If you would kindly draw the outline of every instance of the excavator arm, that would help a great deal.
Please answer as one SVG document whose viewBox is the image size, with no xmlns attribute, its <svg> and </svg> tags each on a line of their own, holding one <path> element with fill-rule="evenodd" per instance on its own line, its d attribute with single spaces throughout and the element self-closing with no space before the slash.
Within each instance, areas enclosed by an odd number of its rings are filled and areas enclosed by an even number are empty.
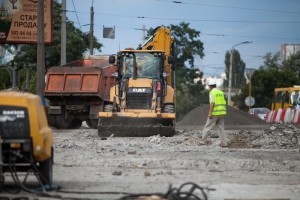
<svg viewBox="0 0 300 200">
<path fill-rule="evenodd" d="M 171 68 L 169 60 L 172 56 L 173 45 L 174 41 L 173 37 L 171 36 L 170 29 L 164 26 L 160 26 L 155 29 L 155 33 L 143 44 L 137 49 L 140 50 L 159 50 L 164 52 L 165 54 L 165 70 L 170 76 L 168 76 L 167 80 L 167 84 L 170 85 L 171 84 Z"/>
</svg>

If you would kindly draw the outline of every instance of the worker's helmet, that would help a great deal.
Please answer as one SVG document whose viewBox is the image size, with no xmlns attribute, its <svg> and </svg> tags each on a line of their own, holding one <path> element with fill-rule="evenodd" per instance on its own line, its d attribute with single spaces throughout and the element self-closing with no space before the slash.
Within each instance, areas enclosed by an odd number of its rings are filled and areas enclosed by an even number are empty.
<svg viewBox="0 0 300 200">
<path fill-rule="evenodd" d="M 210 81 L 209 79 L 208 86 L 211 86 L 216 85 L 216 81 L 212 79 Z"/>
</svg>

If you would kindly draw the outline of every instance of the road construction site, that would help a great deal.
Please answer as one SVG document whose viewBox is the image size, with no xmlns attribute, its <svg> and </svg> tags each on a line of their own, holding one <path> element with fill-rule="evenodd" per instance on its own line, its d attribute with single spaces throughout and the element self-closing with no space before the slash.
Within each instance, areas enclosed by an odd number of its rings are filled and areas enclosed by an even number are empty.
<svg viewBox="0 0 300 200">
<path fill-rule="evenodd" d="M 268 124 L 245 112 L 232 108 L 228 108 L 228 115 L 225 120 L 226 133 L 230 141 L 228 149 L 219 146 L 220 141 L 217 136 L 216 130 L 212 130 L 210 136 L 211 144 L 205 144 L 201 137 L 202 130 L 207 114 L 208 105 L 203 105 L 188 113 L 184 119 L 177 123 L 175 137 L 163 137 L 156 135 L 149 137 L 117 137 L 99 138 L 96 129 L 90 129 L 84 122 L 79 129 L 53 129 L 54 139 L 54 185 L 60 188 L 56 191 L 49 192 L 50 196 L 37 198 L 44 199 L 75 199 L 144 199 L 136 197 L 153 195 L 150 199 L 166 199 L 167 192 L 174 191 L 181 193 L 187 192 L 192 185 L 196 190 L 189 191 L 201 199 L 221 200 L 228 199 L 248 199 L 262 200 L 283 199 L 298 200 L 300 196 L 300 156 L 299 147 L 300 129 L 291 124 Z M 6 178 L 8 185 L 13 183 L 7 173 Z M 34 198 L 38 197 L 21 192 L 25 195 Z M 28 184 L 36 184 L 34 180 Z"/>
</svg>

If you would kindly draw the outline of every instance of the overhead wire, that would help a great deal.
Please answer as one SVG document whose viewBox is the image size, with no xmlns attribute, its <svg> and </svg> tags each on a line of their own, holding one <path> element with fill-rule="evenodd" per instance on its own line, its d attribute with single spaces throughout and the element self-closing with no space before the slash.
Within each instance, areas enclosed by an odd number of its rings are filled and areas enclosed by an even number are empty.
<svg viewBox="0 0 300 200">
<path fill-rule="evenodd" d="M 300 40 L 300 38 L 296 38 L 280 37 L 267 36 L 263 36 L 241 35 L 221 34 L 223 33 L 202 33 L 201 31 L 200 35 L 207 36 L 224 37 L 233 37 L 250 38 L 264 39 L 273 40 Z M 137 28 L 130 27 L 126 27 L 116 26 L 114 27 L 120 29 L 137 30 Z M 94 24 L 94 26 L 97 26 L 102 27 L 103 25 L 98 24 Z"/>
<path fill-rule="evenodd" d="M 255 11 L 268 12 L 280 13 L 291 14 L 300 14 L 300 12 L 291 11 L 277 10 L 264 9 L 258 8 L 240 7 L 233 6 L 219 5 L 210 4 L 198 3 L 192 3 L 180 1 L 166 0 L 157 0 L 155 1 L 168 2 L 178 4 L 183 4 L 200 6 L 213 7 L 228 8 L 232 9 L 247 10 Z"/>
<path fill-rule="evenodd" d="M 95 12 L 95 15 L 103 15 L 119 17 L 133 18 L 140 19 L 148 19 L 161 20 L 180 21 L 202 22 L 213 22 L 232 23 L 255 23 L 274 24 L 287 24 L 285 23 L 292 24 L 296 24 L 300 23 L 300 21 L 290 21 L 286 20 L 284 21 L 272 21 L 254 20 L 232 20 L 214 19 L 201 19 L 183 18 L 170 18 L 158 17 L 140 16 L 125 15 L 115 14 L 101 13 Z M 78 10 L 78 13 L 89 13 L 84 11 L 79 12 Z"/>
<path fill-rule="evenodd" d="M 80 28 L 80 30 L 82 30 L 81 26 L 77 12 L 74 2 L 74 0 L 72 0 L 72 2 L 74 9 L 75 14 Z"/>
<path fill-rule="evenodd" d="M 211 33 L 200 33 L 200 35 L 212 36 L 225 37 L 237 37 L 252 38 L 263 39 L 267 39 L 284 40 L 300 40 L 300 38 L 291 38 L 281 37 L 265 36 L 254 36 L 238 35 L 225 34 Z"/>
</svg>

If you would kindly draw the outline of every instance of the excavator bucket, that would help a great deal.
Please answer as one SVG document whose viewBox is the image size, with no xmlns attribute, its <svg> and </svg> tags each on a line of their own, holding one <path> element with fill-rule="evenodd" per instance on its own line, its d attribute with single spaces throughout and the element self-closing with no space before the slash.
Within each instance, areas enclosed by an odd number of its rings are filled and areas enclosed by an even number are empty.
<svg viewBox="0 0 300 200">
<path fill-rule="evenodd" d="M 154 135 L 158 135 L 163 136 L 170 137 L 174 136 L 175 132 L 174 120 L 169 118 L 159 118 L 161 119 L 144 117 L 142 118 L 136 117 L 120 116 L 114 115 L 116 116 L 100 118 L 98 125 L 98 135 L 101 137 L 111 137 L 109 136 L 118 137 L 148 137 Z"/>
</svg>

